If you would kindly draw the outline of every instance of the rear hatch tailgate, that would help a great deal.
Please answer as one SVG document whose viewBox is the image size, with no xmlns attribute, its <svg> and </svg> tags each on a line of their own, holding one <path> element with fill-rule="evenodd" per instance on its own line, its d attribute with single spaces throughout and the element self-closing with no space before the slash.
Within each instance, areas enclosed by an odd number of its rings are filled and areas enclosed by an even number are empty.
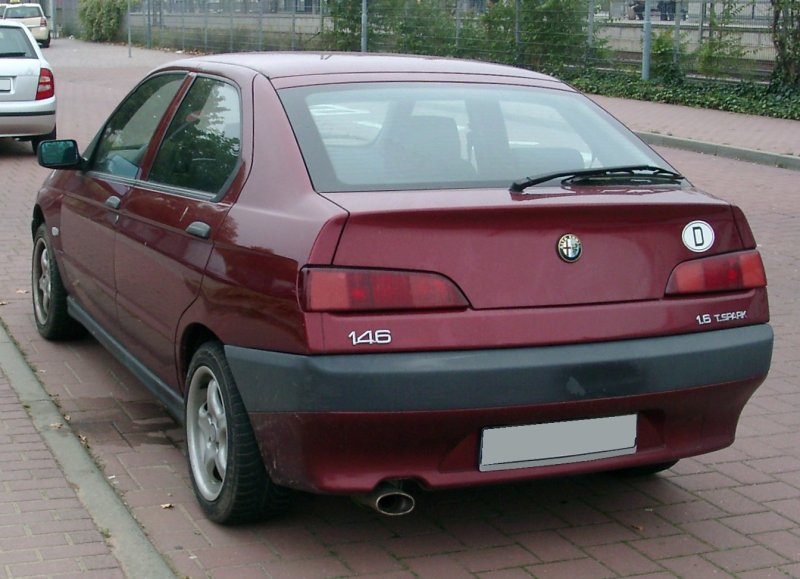
<svg viewBox="0 0 800 579">
<path fill-rule="evenodd" d="M 2 59 L 3 68 L 0 72 L 0 102 L 8 102 L 31 101 L 35 100 L 38 86 L 40 68 L 38 59 Z"/>
<path fill-rule="evenodd" d="M 514 195 L 499 190 L 356 193 L 337 193 L 324 195 L 350 212 L 334 258 L 334 266 L 363 267 L 437 272 L 450 278 L 464 293 L 473 309 L 528 308 L 631 302 L 662 299 L 669 276 L 677 264 L 699 256 L 683 240 L 683 231 L 691 222 L 704 221 L 713 233 L 714 241 L 700 256 L 737 251 L 743 247 L 730 204 L 694 191 L 669 188 L 609 192 L 587 187 L 584 191 L 563 194 L 563 190 L 537 190 L 537 194 Z M 571 263 L 560 256 L 558 245 L 563 236 L 572 234 L 581 243 L 581 256 Z"/>
</svg>

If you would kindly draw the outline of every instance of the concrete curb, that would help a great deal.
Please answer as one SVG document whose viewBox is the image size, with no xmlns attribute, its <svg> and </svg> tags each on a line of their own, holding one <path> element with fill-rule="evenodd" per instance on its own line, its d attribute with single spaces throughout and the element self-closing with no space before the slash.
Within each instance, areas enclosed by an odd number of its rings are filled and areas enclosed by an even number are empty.
<svg viewBox="0 0 800 579">
<path fill-rule="evenodd" d="M 0 323 L 0 365 L 22 404 L 26 405 L 29 414 L 35 427 L 59 464 L 63 473 L 99 529 L 107 530 L 110 537 L 110 547 L 126 576 L 139 579 L 175 577 L 175 574 L 151 543 L 120 498 L 109 484 L 53 402 L 4 328 Z M 56 423 L 64 424 L 62 428 L 55 429 L 49 426 Z"/>
<path fill-rule="evenodd" d="M 638 136 L 651 146 L 660 146 L 679 149 L 749 162 L 793 170 L 800 171 L 800 157 L 780 154 L 701 141 L 648 132 L 637 132 Z"/>
</svg>

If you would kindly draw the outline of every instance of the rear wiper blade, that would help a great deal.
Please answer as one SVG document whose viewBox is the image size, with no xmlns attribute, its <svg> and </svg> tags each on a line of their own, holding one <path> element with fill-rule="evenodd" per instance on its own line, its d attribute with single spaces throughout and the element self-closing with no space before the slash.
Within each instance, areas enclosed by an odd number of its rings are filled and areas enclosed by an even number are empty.
<svg viewBox="0 0 800 579">
<path fill-rule="evenodd" d="M 601 178 L 607 182 L 621 178 L 643 177 L 648 178 L 667 179 L 671 181 L 684 180 L 684 176 L 676 172 L 652 165 L 632 165 L 615 167 L 595 168 L 557 172 L 528 177 L 524 179 L 513 182 L 510 188 L 511 192 L 521 192 L 529 187 L 555 179 L 563 177 L 562 184 L 567 184 L 585 180 Z"/>
<path fill-rule="evenodd" d="M 26 52 L 3 52 L 5 53 L 0 53 L 0 58 L 16 58 L 28 56 Z"/>
</svg>

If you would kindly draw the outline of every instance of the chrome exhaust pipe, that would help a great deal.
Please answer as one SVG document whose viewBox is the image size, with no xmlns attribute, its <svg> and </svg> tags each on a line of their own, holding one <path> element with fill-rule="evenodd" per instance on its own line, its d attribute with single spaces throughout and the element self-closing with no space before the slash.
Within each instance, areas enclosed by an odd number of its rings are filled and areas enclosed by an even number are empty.
<svg viewBox="0 0 800 579">
<path fill-rule="evenodd" d="M 353 500 L 360 504 L 370 507 L 379 513 L 386 516 L 400 516 L 409 514 L 415 509 L 415 500 L 412 495 L 404 491 L 399 483 L 387 482 L 378 484 L 372 492 L 362 495 L 353 496 Z"/>
</svg>

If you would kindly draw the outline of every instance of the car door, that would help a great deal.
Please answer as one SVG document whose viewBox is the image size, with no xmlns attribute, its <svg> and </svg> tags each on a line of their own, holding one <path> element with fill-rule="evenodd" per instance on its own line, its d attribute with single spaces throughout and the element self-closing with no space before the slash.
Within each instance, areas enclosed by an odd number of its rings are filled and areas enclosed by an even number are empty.
<svg viewBox="0 0 800 579">
<path fill-rule="evenodd" d="M 166 74 L 147 80 L 136 88 L 116 109 L 90 147 L 88 171 L 73 173 L 64 189 L 60 228 L 63 252 L 63 265 L 70 292 L 91 317 L 112 335 L 117 335 L 116 286 L 114 275 L 114 243 L 121 202 L 129 193 L 138 176 L 146 151 L 159 123 L 182 84 L 186 74 Z"/>
<path fill-rule="evenodd" d="M 241 160 L 242 130 L 240 95 L 236 85 L 220 79 L 201 75 L 195 78 L 165 131 L 146 180 L 137 183 L 122 202 L 115 251 L 115 273 L 118 311 L 124 342 L 132 355 L 167 384 L 175 384 L 176 330 L 181 316 L 198 295 L 204 270 L 212 248 L 213 237 L 229 209 L 226 193 L 238 187 L 244 170 Z"/>
</svg>

